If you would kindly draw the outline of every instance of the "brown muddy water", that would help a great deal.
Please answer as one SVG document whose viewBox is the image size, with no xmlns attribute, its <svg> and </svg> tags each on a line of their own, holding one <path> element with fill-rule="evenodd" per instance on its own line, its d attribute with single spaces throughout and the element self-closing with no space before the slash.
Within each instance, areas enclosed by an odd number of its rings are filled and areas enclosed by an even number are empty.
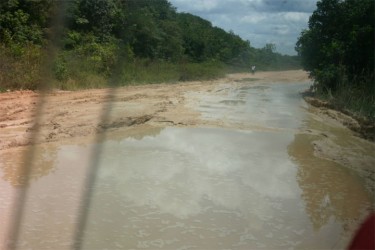
<svg viewBox="0 0 375 250">
<path fill-rule="evenodd" d="M 188 93 L 187 96 L 197 100 L 189 106 L 201 112 L 203 119 L 220 121 L 226 128 L 197 127 L 193 128 L 168 127 L 161 129 L 152 128 L 140 130 L 134 137 L 125 134 L 108 135 L 108 140 L 99 145 L 84 143 L 73 145 L 45 144 L 37 147 L 31 175 L 32 179 L 28 189 L 17 249 L 71 249 L 74 236 L 78 208 L 81 204 L 83 185 L 94 146 L 102 146 L 102 152 L 86 228 L 82 242 L 82 249 L 342 249 L 346 247 L 355 229 L 374 206 L 373 189 L 373 175 L 352 164 L 357 157 L 365 165 L 375 165 L 373 153 L 375 149 L 374 145 L 354 136 L 345 128 L 327 123 L 311 111 L 297 92 L 307 87 L 308 83 L 292 84 L 248 84 L 239 85 L 222 85 L 213 93 Z M 22 187 L 22 178 L 12 165 L 12 155 L 3 154 L 0 163 L 0 224 L 1 247 L 6 249 L 6 229 L 10 222 L 13 197 Z M 349 154 L 348 163 L 318 157 L 314 145 L 327 137 L 333 138 L 331 143 Z"/>
</svg>

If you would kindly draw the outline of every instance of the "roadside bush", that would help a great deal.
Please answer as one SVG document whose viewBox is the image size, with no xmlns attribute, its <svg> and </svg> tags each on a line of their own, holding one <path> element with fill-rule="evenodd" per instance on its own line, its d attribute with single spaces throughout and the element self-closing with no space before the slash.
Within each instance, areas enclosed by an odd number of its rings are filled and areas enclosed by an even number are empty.
<svg viewBox="0 0 375 250">
<path fill-rule="evenodd" d="M 179 80 L 181 81 L 202 80 L 207 80 L 225 76 L 225 68 L 223 63 L 215 62 L 204 62 L 202 63 L 192 63 L 180 64 L 179 71 Z"/>
<path fill-rule="evenodd" d="M 136 59 L 131 63 L 125 63 L 125 66 L 122 72 L 121 85 L 141 83 L 160 83 L 164 82 L 169 83 L 174 83 L 180 81 L 203 80 L 213 79 L 224 76 L 225 72 L 224 64 L 209 62 L 197 63 L 191 63 L 187 62 L 179 63 L 174 63 L 162 60 Z"/>
<path fill-rule="evenodd" d="M 332 102 L 337 108 L 341 108 L 349 110 L 357 114 L 358 115 L 366 117 L 371 120 L 375 122 L 375 95 L 374 76 L 370 75 L 364 75 L 355 78 L 351 81 L 343 79 L 340 85 L 337 89 L 333 96 Z"/>
<path fill-rule="evenodd" d="M 84 63 L 85 71 L 93 71 L 102 74 L 109 75 L 116 62 L 117 57 L 119 52 L 119 47 L 115 39 L 113 39 L 109 42 L 99 43 L 94 36 L 87 36 L 84 41 L 76 48 L 71 52 L 80 57 L 80 61 Z"/>
<path fill-rule="evenodd" d="M 345 110 L 357 115 L 364 117 L 372 121 L 375 121 L 375 93 L 374 76 L 369 74 L 363 74 L 354 78 L 350 80 L 345 74 L 337 76 L 339 80 L 335 81 L 336 86 L 334 91 L 325 87 L 319 82 L 314 82 L 314 96 L 329 101 L 336 109 L 344 111 Z"/>
<path fill-rule="evenodd" d="M 25 46 L 16 46 L 8 47 L 0 45 L 0 92 L 8 89 L 14 90 L 21 89 L 32 89 L 32 90 L 37 88 L 41 78 L 42 50 L 40 46 L 29 43 Z"/>
<path fill-rule="evenodd" d="M 68 78 L 68 74 L 67 63 L 64 56 L 61 53 L 57 58 L 54 64 L 53 69 L 54 74 L 55 78 L 59 81 L 66 81 Z"/>
</svg>

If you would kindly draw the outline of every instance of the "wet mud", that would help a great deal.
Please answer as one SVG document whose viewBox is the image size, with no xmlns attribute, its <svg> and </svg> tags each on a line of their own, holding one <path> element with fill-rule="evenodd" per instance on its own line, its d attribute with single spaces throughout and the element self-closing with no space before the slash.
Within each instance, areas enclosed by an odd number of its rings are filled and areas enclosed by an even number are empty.
<svg viewBox="0 0 375 250">
<path fill-rule="evenodd" d="M 85 179 L 89 173 L 95 146 L 101 148 L 92 199 L 82 243 L 83 249 L 292 249 L 342 249 L 346 247 L 359 224 L 374 208 L 374 188 L 375 144 L 358 137 L 336 120 L 328 118 L 304 102 L 299 92 L 308 87 L 308 82 L 287 83 L 249 80 L 245 76 L 243 81 L 228 80 L 209 87 L 209 91 L 194 89 L 184 91 L 181 99 L 169 99 L 167 106 L 184 100 L 184 108 L 159 112 L 158 118 L 141 114 L 119 118 L 123 106 L 115 106 L 113 116 L 118 118 L 101 125 L 106 139 L 96 143 L 90 136 L 67 141 L 54 141 L 35 145 L 35 159 L 31 164 L 31 177 L 29 185 L 25 186 L 24 177 L 17 169 L 28 159 L 18 158 L 28 147 L 10 147 L 1 151 L 0 170 L 0 221 L 10 225 L 14 198 L 21 189 L 28 189 L 17 249 L 71 249 L 79 208 L 82 204 Z M 0 227 L 1 247 L 7 247 L 6 227 Z M 172 113 L 187 110 L 186 116 L 173 117 Z"/>
<path fill-rule="evenodd" d="M 311 97 L 308 91 L 304 93 L 305 97 L 304 96 L 305 101 L 315 107 L 319 108 L 320 112 L 332 118 L 337 120 L 356 133 L 363 138 L 375 142 L 375 122 L 367 118 L 354 113 L 348 110 L 344 109 L 339 109 L 333 105 L 329 102 L 313 97 Z"/>
</svg>

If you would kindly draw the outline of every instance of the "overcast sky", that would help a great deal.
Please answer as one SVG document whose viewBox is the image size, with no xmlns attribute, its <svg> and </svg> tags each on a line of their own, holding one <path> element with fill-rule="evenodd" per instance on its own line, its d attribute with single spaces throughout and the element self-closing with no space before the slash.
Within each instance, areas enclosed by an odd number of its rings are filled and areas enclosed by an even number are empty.
<svg viewBox="0 0 375 250">
<path fill-rule="evenodd" d="M 283 54 L 296 55 L 294 47 L 302 29 L 307 28 L 307 24 L 309 17 L 316 8 L 316 4 L 317 0 L 170 0 L 171 4 L 176 7 L 178 12 L 188 12 L 208 20 L 215 26 L 222 28 L 227 31 L 231 30 L 245 40 L 249 40 L 252 46 L 258 48 L 264 47 L 265 43 L 272 43 L 276 45 L 277 51 Z"/>
</svg>

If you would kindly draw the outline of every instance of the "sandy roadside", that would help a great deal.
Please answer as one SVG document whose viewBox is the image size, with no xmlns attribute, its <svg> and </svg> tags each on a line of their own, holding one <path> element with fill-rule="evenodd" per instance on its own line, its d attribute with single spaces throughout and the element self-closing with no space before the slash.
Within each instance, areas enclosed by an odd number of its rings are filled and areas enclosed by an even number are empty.
<svg viewBox="0 0 375 250">
<path fill-rule="evenodd" d="M 231 74 L 222 79 L 207 81 L 199 81 L 174 84 L 159 84 L 136 86 L 131 86 L 115 89 L 112 97 L 110 89 L 98 89 L 78 91 L 54 91 L 45 95 L 42 111 L 36 114 L 37 105 L 40 100 L 40 93 L 29 91 L 18 91 L 0 94 L 0 150 L 27 145 L 31 143 L 32 134 L 38 130 L 34 143 L 69 140 L 80 137 L 85 137 L 109 130 L 115 130 L 121 128 L 134 127 L 144 124 L 149 124 L 153 126 L 196 126 L 205 124 L 200 118 L 200 114 L 187 108 L 184 94 L 188 92 L 212 92 L 220 85 L 226 83 L 240 84 L 244 80 L 249 80 L 255 84 L 263 81 L 272 82 L 294 82 L 309 81 L 306 72 L 299 70 L 293 71 L 271 72 L 258 72 L 254 75 L 245 73 Z M 102 121 L 102 116 L 109 106 L 110 116 L 106 121 Z"/>
<path fill-rule="evenodd" d="M 304 100 L 311 105 L 317 108 L 318 112 L 329 117 L 334 119 L 338 121 L 344 125 L 348 128 L 355 132 L 361 137 L 371 141 L 375 142 L 375 123 L 369 120 L 364 117 L 359 116 L 348 110 L 337 110 L 333 105 L 326 101 L 321 100 L 310 96 L 304 96 Z"/>
</svg>

